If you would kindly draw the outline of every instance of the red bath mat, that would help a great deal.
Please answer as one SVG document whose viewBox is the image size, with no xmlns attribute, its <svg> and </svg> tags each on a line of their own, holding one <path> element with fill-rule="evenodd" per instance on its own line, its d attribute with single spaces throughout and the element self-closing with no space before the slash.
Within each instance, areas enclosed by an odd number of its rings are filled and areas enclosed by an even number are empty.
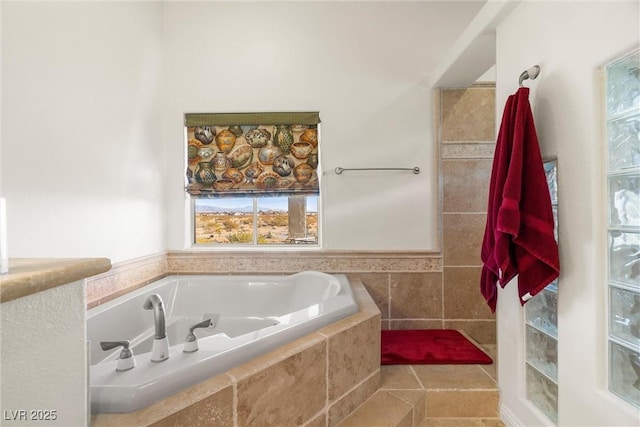
<svg viewBox="0 0 640 427">
<path fill-rule="evenodd" d="M 457 330 L 441 329 L 432 329 L 430 330 L 382 330 L 381 335 L 381 365 L 406 364 L 492 364 L 493 360 Z"/>
</svg>

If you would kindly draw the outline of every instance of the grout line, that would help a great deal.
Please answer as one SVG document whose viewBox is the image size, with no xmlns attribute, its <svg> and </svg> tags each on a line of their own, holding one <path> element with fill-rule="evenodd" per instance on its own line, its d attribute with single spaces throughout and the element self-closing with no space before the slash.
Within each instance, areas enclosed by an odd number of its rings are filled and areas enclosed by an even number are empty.
<svg viewBox="0 0 640 427">
<path fill-rule="evenodd" d="M 457 264 L 455 265 L 445 265 L 442 267 L 447 268 L 479 268 L 483 266 L 482 264 L 472 265 L 463 265 Z"/>
<path fill-rule="evenodd" d="M 444 392 L 442 391 L 449 392 L 479 392 L 477 391 L 484 392 L 493 392 L 498 391 L 497 387 L 493 388 L 440 388 L 430 388 L 425 390 L 425 391 L 434 392 Z"/>
<path fill-rule="evenodd" d="M 417 411 L 416 409 L 416 405 L 411 401 L 398 395 L 393 393 L 393 391 L 409 391 L 406 389 L 385 389 L 389 394 L 403 402 L 409 405 L 411 409 L 412 426 L 416 426 L 416 419 L 415 419 Z"/>
<path fill-rule="evenodd" d="M 326 385 L 325 390 L 325 405 L 324 409 L 326 409 L 327 413 L 326 420 L 328 420 L 329 395 L 330 380 L 329 369 L 329 348 L 330 344 L 329 341 L 329 337 L 325 337 L 325 343 L 326 341 L 325 350 L 325 356 L 326 360 L 325 367 L 325 381 Z"/>
<path fill-rule="evenodd" d="M 422 389 L 426 391 L 426 389 L 422 382 L 421 382 L 414 369 L 412 365 L 409 365 L 409 369 L 410 367 L 412 374 L 413 372 L 414 377 Z"/>
<path fill-rule="evenodd" d="M 232 404 L 233 410 L 233 423 L 234 427 L 238 427 L 238 398 L 237 383 L 234 379 L 233 386 L 233 400 Z"/>
<path fill-rule="evenodd" d="M 497 388 L 497 379 L 495 378 L 490 374 L 484 368 L 485 365 L 477 365 L 496 385 Z M 486 365 L 489 366 L 493 366 L 497 363 L 494 359 L 494 363 L 490 365 Z M 492 359 L 493 361 L 493 356 Z"/>
<path fill-rule="evenodd" d="M 445 274 L 444 267 L 443 265 L 443 270 L 441 274 L 441 312 L 440 316 L 442 320 L 442 321 L 444 325 L 445 314 L 446 316 L 445 309 L 445 283 L 446 279 Z"/>
<path fill-rule="evenodd" d="M 387 274 L 387 290 L 388 300 L 387 315 L 387 319 L 391 319 L 391 307 L 392 303 L 391 294 L 391 273 Z M 390 323 L 389 326 L 391 326 Z"/>
<path fill-rule="evenodd" d="M 471 157 L 471 155 L 466 153 L 461 153 L 463 154 L 457 154 L 461 157 L 442 157 L 442 161 L 445 162 L 450 162 L 448 161 L 455 162 L 453 161 L 458 162 L 466 160 L 489 160 L 493 158 L 493 156 L 489 157 L 488 155 L 486 156 L 481 155 L 483 154 L 478 154 L 477 157 Z"/>
<path fill-rule="evenodd" d="M 347 391 L 345 393 L 334 400 L 333 404 L 335 404 L 343 399 L 348 395 L 353 392 L 359 387 L 363 385 L 375 375 L 381 371 L 379 370 L 375 371 L 358 384 Z M 338 422 L 338 424 L 342 423 L 346 419 L 358 410 L 362 406 L 372 397 L 377 393 L 384 390 L 376 387 L 375 391 L 358 405 L 355 407 Z M 329 422 L 329 408 L 327 408 L 327 425 Z"/>
<path fill-rule="evenodd" d="M 308 420 L 308 421 L 301 425 L 301 427 L 308 427 L 313 420 L 314 422 L 317 418 L 319 416 L 324 413 L 325 413 L 326 408 L 324 408 L 318 412 L 310 417 Z M 328 416 L 325 416 L 325 427 L 329 427 L 326 425 L 328 422 Z"/>
<path fill-rule="evenodd" d="M 366 377 L 360 382 L 335 399 L 332 404 L 332 405 L 338 402 L 354 391 L 359 387 L 363 385 L 378 373 L 381 371 L 378 369 Z M 374 392 L 372 393 L 370 397 L 374 395 L 376 393 L 382 389 L 376 388 Z M 355 411 L 355 409 L 354 409 L 351 413 Z M 363 404 L 366 400 L 361 403 Z"/>
<path fill-rule="evenodd" d="M 493 146 L 497 145 L 495 136 L 494 139 L 490 140 L 483 139 L 471 140 L 444 140 L 440 141 L 442 145 L 449 146 L 469 146 L 474 147 Z"/>
<path fill-rule="evenodd" d="M 482 214 L 487 214 L 487 212 L 485 211 L 448 211 L 444 212 L 443 210 L 442 215 L 457 214 L 457 215 L 464 214 L 462 215 L 471 214 L 475 215 Z"/>
</svg>

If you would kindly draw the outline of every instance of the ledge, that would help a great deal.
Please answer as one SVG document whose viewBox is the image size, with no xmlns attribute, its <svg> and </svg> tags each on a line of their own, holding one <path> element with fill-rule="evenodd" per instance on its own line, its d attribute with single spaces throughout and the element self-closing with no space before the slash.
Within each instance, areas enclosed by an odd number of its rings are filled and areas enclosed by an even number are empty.
<svg viewBox="0 0 640 427">
<path fill-rule="evenodd" d="M 270 273 L 292 273 L 308 270 L 322 271 L 328 273 L 387 272 L 413 272 L 442 271 L 442 255 L 435 251 L 367 251 L 345 250 L 325 250 L 316 252 L 304 251 L 299 252 L 279 251 L 244 252 L 238 251 L 216 252 L 184 251 L 167 251 L 167 269 L 170 274 L 206 274 Z"/>
<path fill-rule="evenodd" d="M 9 259 L 9 273 L 0 276 L 0 302 L 2 303 L 33 294 L 62 285 L 87 278 L 108 271 L 111 267 L 111 261 L 106 258 L 81 258 L 79 259 Z"/>
</svg>

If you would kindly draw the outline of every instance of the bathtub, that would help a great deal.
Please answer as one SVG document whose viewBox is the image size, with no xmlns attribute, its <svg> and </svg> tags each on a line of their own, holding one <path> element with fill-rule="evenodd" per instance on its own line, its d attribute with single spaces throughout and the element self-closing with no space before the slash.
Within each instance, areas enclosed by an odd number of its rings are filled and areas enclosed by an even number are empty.
<svg viewBox="0 0 640 427">
<path fill-rule="evenodd" d="M 135 411 L 167 397 L 187 387 L 219 374 L 358 311 L 348 280 L 344 275 L 330 275 L 318 272 L 303 272 L 287 276 L 261 275 L 239 276 L 192 275 L 170 276 L 87 311 L 87 333 L 90 344 L 90 396 L 92 413 L 123 413 Z M 159 294 L 165 304 L 166 332 L 169 342 L 169 358 L 161 362 L 151 362 L 151 348 L 154 336 L 154 312 L 143 309 L 143 303 L 150 294 Z M 136 362 L 135 368 L 122 372 L 115 371 L 120 350 L 102 351 L 100 341 L 118 341 L 129 340 Z M 182 352 L 189 327 L 206 319 L 213 319 L 214 326 L 194 330 L 198 340 L 199 350 L 189 353 Z"/>
</svg>

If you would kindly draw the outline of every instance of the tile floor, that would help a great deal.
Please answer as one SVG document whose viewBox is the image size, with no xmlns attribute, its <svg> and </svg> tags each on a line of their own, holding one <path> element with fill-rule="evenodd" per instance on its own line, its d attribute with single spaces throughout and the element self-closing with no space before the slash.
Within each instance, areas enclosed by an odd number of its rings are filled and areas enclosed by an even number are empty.
<svg viewBox="0 0 640 427">
<path fill-rule="evenodd" d="M 346 419 L 340 423 L 338 427 L 505 427 L 499 418 L 499 398 L 496 381 L 496 363 L 490 365 L 394 365 L 381 367 L 381 381 L 379 390 L 366 402 Z M 495 346 L 483 346 L 495 361 Z"/>
</svg>

